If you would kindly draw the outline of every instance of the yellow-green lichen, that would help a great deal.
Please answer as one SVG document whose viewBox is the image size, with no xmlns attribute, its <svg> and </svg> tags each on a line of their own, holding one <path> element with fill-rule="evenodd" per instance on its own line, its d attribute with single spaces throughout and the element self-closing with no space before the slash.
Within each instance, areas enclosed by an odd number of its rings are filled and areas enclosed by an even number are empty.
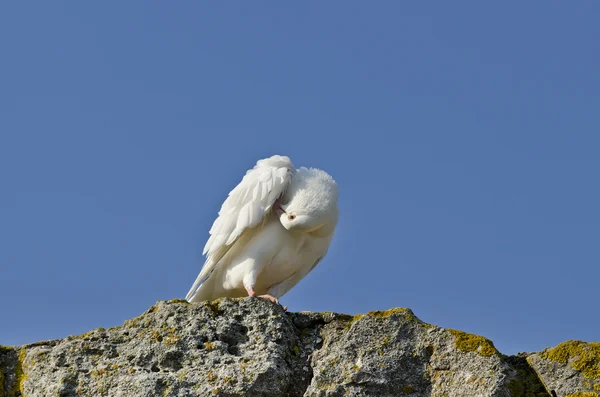
<svg viewBox="0 0 600 397">
<path fill-rule="evenodd" d="M 0 397 L 4 397 L 4 376 L 2 371 L 0 368 Z"/>
<path fill-rule="evenodd" d="M 455 336 L 455 345 L 459 350 L 469 352 L 475 352 L 481 356 L 488 357 L 499 353 L 493 344 L 493 342 L 486 338 L 478 335 L 471 334 L 461 331 L 450 329 L 447 330 Z"/>
<path fill-rule="evenodd" d="M 516 377 L 508 381 L 506 386 L 510 392 L 512 397 L 550 397 L 537 374 L 528 363 L 525 357 L 517 356 L 504 356 L 504 358 L 512 369 L 516 371 Z"/>
<path fill-rule="evenodd" d="M 191 303 L 186 300 L 182 299 L 172 299 L 167 301 L 168 304 L 183 304 L 190 305 Z"/>
<path fill-rule="evenodd" d="M 151 322 L 149 317 L 144 314 L 141 315 L 124 321 L 123 326 L 123 327 L 128 328 L 145 328 L 149 327 Z"/>
<path fill-rule="evenodd" d="M 368 312 L 367 315 L 370 316 L 378 318 L 385 318 L 395 314 L 399 314 L 406 315 L 411 313 L 409 309 L 403 308 L 394 308 L 384 311 L 377 310 Z"/>
<path fill-rule="evenodd" d="M 562 343 L 553 348 L 547 350 L 539 354 L 544 358 L 564 364 L 568 363 L 571 359 L 571 366 L 582 373 L 585 378 L 592 379 L 600 378 L 600 342 L 595 342 L 587 343 L 577 340 L 570 340 Z"/>
<path fill-rule="evenodd" d="M 507 383 L 507 388 L 510 392 L 511 397 L 520 397 L 525 395 L 525 388 L 523 384 L 520 380 L 514 379 Z"/>
<path fill-rule="evenodd" d="M 214 384 L 218 379 L 218 378 L 210 369 L 207 373 L 207 379 L 209 383 Z"/>
<path fill-rule="evenodd" d="M 413 387 L 409 385 L 405 385 L 404 387 L 403 385 L 403 393 L 405 394 L 409 394 L 413 393 Z"/>
<path fill-rule="evenodd" d="M 96 328 L 86 333 L 79 335 L 75 336 L 71 336 L 70 339 L 75 339 L 90 340 L 95 334 L 96 332 L 101 333 L 106 331 L 104 328 L 100 327 L 98 328 Z"/>
<path fill-rule="evenodd" d="M 214 350 L 216 347 L 214 343 L 209 342 L 205 342 L 204 345 L 205 349 L 208 350 Z"/>
<path fill-rule="evenodd" d="M 393 315 L 399 314 L 403 316 L 410 322 L 415 323 L 426 328 L 433 328 L 434 326 L 430 324 L 424 322 L 417 318 L 411 310 L 406 308 L 394 308 L 384 311 L 370 311 L 365 315 L 377 318 L 385 318 L 389 317 Z"/>
<path fill-rule="evenodd" d="M 578 392 L 566 395 L 565 397 L 598 397 L 598 393 L 592 392 L 586 392 L 578 391 Z"/>
<path fill-rule="evenodd" d="M 595 384 L 594 383 L 593 389 L 597 391 L 600 391 L 600 382 L 599 382 Z"/>
<path fill-rule="evenodd" d="M 173 386 L 171 382 L 167 380 L 163 379 L 159 381 L 159 387 L 162 388 L 161 396 L 166 397 L 172 395 L 172 390 Z"/>
<path fill-rule="evenodd" d="M 108 373 L 106 368 L 100 368 L 98 369 L 92 369 L 94 370 L 90 371 L 90 375 L 95 378 L 103 376 Z"/>
<path fill-rule="evenodd" d="M 15 382 L 12 388 L 8 392 L 7 397 L 10 397 L 19 395 L 24 396 L 23 389 L 24 383 L 28 377 L 24 372 L 24 363 L 26 356 L 26 352 L 24 348 L 21 348 L 18 358 L 15 370 Z"/>
<path fill-rule="evenodd" d="M 365 314 L 357 314 L 353 316 L 344 314 L 337 315 L 336 319 L 345 323 L 346 323 L 346 330 L 350 329 L 353 323 L 363 318 L 368 317 L 379 319 L 386 318 L 395 315 L 401 315 L 411 323 L 415 323 L 423 327 L 428 328 L 433 328 L 434 326 L 430 324 L 424 322 L 419 319 L 414 315 L 410 309 L 404 308 L 393 308 L 388 310 L 382 311 L 378 310 L 369 312 Z"/>
<path fill-rule="evenodd" d="M 5 397 L 4 391 L 5 389 L 5 381 L 4 377 L 3 370 L 0 366 L 0 397 Z M 11 348 L 3 345 L 0 345 L 0 353 L 3 353 L 8 352 L 12 350 Z"/>
<path fill-rule="evenodd" d="M 150 338 L 152 341 L 157 343 L 162 342 L 163 339 L 161 333 L 155 330 L 150 333 Z"/>
<path fill-rule="evenodd" d="M 168 345 L 174 345 L 179 340 L 179 336 L 177 334 L 177 329 L 173 327 L 169 327 L 171 328 L 167 328 L 163 331 L 166 331 L 166 335 L 164 338 L 163 343 L 167 344 Z"/>
<path fill-rule="evenodd" d="M 211 301 L 204 301 L 204 302 L 213 313 L 217 314 L 217 315 L 221 313 L 220 305 L 223 299 L 224 298 L 218 298 L 218 299 Z"/>
<path fill-rule="evenodd" d="M 358 314 L 353 316 L 345 314 L 341 314 L 336 317 L 336 320 L 341 321 L 344 325 L 345 323 L 345 330 L 348 331 L 351 327 L 353 323 L 359 320 L 365 316 L 362 314 Z"/>
</svg>

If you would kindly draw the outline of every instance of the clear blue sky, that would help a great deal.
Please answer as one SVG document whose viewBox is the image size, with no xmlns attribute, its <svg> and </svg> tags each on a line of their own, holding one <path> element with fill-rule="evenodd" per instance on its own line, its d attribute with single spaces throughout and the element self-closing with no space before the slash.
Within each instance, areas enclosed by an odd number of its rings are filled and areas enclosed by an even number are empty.
<svg viewBox="0 0 600 397">
<path fill-rule="evenodd" d="M 256 160 L 274 154 L 289 155 L 296 165 L 319 167 L 331 173 L 340 185 L 341 220 L 327 259 L 281 300 L 292 311 L 333 311 L 351 313 L 408 306 L 425 322 L 485 335 L 504 353 L 539 350 L 567 339 L 597 340 L 600 336 L 599 296 L 600 260 L 600 40 L 600 2 L 460 2 L 178 2 L 138 1 L 103 3 L 53 1 L 49 2 L 4 2 L 0 7 L 0 303 L 0 344 L 22 344 L 121 324 L 158 301 L 184 297 L 204 262 L 201 252 L 222 200 Z"/>
</svg>

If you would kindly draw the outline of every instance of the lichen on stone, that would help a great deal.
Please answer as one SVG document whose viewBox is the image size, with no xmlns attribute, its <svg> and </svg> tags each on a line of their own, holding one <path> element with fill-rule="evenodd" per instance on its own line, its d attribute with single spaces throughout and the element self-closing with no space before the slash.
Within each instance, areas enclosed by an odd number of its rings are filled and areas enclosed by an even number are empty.
<svg viewBox="0 0 600 397">
<path fill-rule="evenodd" d="M 513 379 L 507 383 L 507 388 L 510 392 L 512 397 L 519 397 L 524 396 L 524 387 L 523 382 L 517 379 Z"/>
<path fill-rule="evenodd" d="M 97 333 L 101 333 L 106 331 L 104 328 L 100 327 L 94 329 L 90 331 L 79 335 L 69 337 L 72 339 L 76 339 L 89 340 Z"/>
<path fill-rule="evenodd" d="M 542 352 L 540 356 L 544 358 L 564 364 L 572 360 L 571 366 L 582 373 L 585 378 L 592 379 L 600 378 L 600 342 L 595 342 L 587 343 L 577 340 L 570 340 L 559 344 L 555 347 Z"/>
<path fill-rule="evenodd" d="M 388 310 L 384 311 L 377 310 L 368 312 L 367 315 L 370 316 L 380 318 L 385 318 L 395 314 L 407 315 L 412 313 L 411 312 L 410 310 L 406 308 L 393 308 Z"/>
<path fill-rule="evenodd" d="M 447 330 L 456 337 L 455 341 L 455 345 L 459 350 L 467 352 L 474 352 L 482 356 L 487 357 L 494 355 L 499 354 L 492 341 L 482 336 L 471 334 L 465 332 L 452 329 Z"/>
<path fill-rule="evenodd" d="M 167 301 L 166 302 L 166 303 L 171 304 L 181 304 L 190 305 L 191 303 L 186 300 L 182 299 L 172 299 Z"/>
<path fill-rule="evenodd" d="M 4 387 L 5 389 L 4 380 L 4 376 L 2 371 L 0 367 L 0 397 L 4 397 Z"/>
<path fill-rule="evenodd" d="M 0 397 L 5 397 L 5 385 L 4 370 L 0 365 Z M 6 346 L 0 345 L 0 353 L 4 353 L 9 351 L 12 350 L 11 348 Z"/>
<path fill-rule="evenodd" d="M 501 355 L 503 358 L 515 372 L 514 374 L 507 383 L 507 388 L 510 392 L 512 397 L 551 397 L 538 375 L 530 365 L 527 360 L 527 356 L 523 354 L 519 354 L 512 356 L 507 356 Z"/>
<path fill-rule="evenodd" d="M 592 392 L 586 392 L 578 391 L 578 392 L 566 395 L 565 397 L 598 397 L 598 393 Z"/>
<path fill-rule="evenodd" d="M 6 396 L 7 397 L 19 396 L 23 396 L 23 385 L 27 378 L 27 376 L 24 372 L 24 361 L 26 357 L 26 353 L 25 348 L 21 348 L 18 357 L 15 369 L 15 380 L 13 385 Z M 4 387 L 0 389 L 0 390 L 4 390 Z"/>
<path fill-rule="evenodd" d="M 214 350 L 216 348 L 215 343 L 208 342 L 204 342 L 204 346 L 206 350 Z"/>
<path fill-rule="evenodd" d="M 430 324 L 426 323 L 422 321 L 416 316 L 414 314 L 410 309 L 406 308 L 394 308 L 384 311 L 370 311 L 365 315 L 377 318 L 386 318 L 394 315 L 399 314 L 405 317 L 409 321 L 417 324 L 426 328 L 433 328 L 434 326 Z"/>
<path fill-rule="evenodd" d="M 433 328 L 434 326 L 420 320 L 410 309 L 404 308 L 393 308 L 385 311 L 377 310 L 368 312 L 365 314 L 358 314 L 354 315 L 340 314 L 335 319 L 346 323 L 345 329 L 348 330 L 351 328 L 352 324 L 364 318 L 386 319 L 392 316 L 399 315 L 403 316 L 407 320 L 412 323 L 414 323 L 426 328 Z"/>
</svg>

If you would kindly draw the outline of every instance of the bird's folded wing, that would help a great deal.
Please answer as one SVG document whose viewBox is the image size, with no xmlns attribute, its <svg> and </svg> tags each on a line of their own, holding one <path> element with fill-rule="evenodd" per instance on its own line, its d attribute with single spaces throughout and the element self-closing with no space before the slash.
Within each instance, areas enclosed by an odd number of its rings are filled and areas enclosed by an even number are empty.
<svg viewBox="0 0 600 397">
<path fill-rule="evenodd" d="M 210 229 L 210 236 L 202 253 L 207 255 L 206 261 L 196 280 L 185 298 L 191 298 L 198 286 L 208 278 L 219 262 L 232 246 L 246 230 L 256 227 L 271 210 L 276 200 L 283 194 L 290 183 L 295 171 L 290 159 L 286 156 L 274 156 L 258 161 L 252 169 L 248 170 L 242 180 L 230 193 L 222 205 L 217 218 Z"/>
</svg>

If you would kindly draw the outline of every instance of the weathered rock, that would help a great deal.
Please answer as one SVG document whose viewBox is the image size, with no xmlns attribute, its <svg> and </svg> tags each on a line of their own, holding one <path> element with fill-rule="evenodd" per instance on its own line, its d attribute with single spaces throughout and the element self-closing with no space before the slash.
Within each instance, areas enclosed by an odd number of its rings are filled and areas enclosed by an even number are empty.
<svg viewBox="0 0 600 397">
<path fill-rule="evenodd" d="M 500 354 L 487 338 L 422 323 L 409 309 L 397 309 L 354 316 L 332 313 L 285 313 L 280 306 L 261 299 L 244 298 L 192 304 L 182 301 L 159 302 L 140 316 L 108 330 L 96 329 L 86 334 L 14 348 L 0 348 L 0 397 L 33 396 L 372 396 L 550 397 L 523 355 L 508 357 Z"/>
<path fill-rule="evenodd" d="M 493 346 L 492 342 L 482 337 L 453 330 L 448 330 L 421 322 L 409 309 L 393 309 L 385 312 L 371 312 L 365 315 L 340 317 L 324 326 L 321 331 L 324 342 L 323 346 L 314 352 L 311 360 L 314 373 L 312 381 L 307 391 L 306 396 L 511 396 L 511 390 L 516 385 L 524 390 L 529 387 L 516 371 Z M 538 380 L 537 390 L 545 393 Z"/>
<path fill-rule="evenodd" d="M 598 397 L 600 393 L 600 342 L 585 343 L 581 341 L 566 341 L 552 348 L 547 348 L 541 352 L 530 355 L 527 360 L 537 373 L 552 395 L 558 397 Z"/>
<path fill-rule="evenodd" d="M 195 396 L 202 395 L 239 396 L 269 396 L 280 395 L 301 396 L 310 381 L 307 370 L 303 382 L 300 376 L 307 360 L 298 347 L 301 341 L 298 331 L 280 307 L 263 300 L 248 299 L 236 301 L 231 300 L 193 305 L 182 302 L 160 302 L 139 317 L 126 321 L 123 326 L 107 330 L 97 329 L 81 336 L 71 337 L 55 343 L 26 347 L 22 366 L 25 378 L 21 386 L 24 396 Z"/>
</svg>

